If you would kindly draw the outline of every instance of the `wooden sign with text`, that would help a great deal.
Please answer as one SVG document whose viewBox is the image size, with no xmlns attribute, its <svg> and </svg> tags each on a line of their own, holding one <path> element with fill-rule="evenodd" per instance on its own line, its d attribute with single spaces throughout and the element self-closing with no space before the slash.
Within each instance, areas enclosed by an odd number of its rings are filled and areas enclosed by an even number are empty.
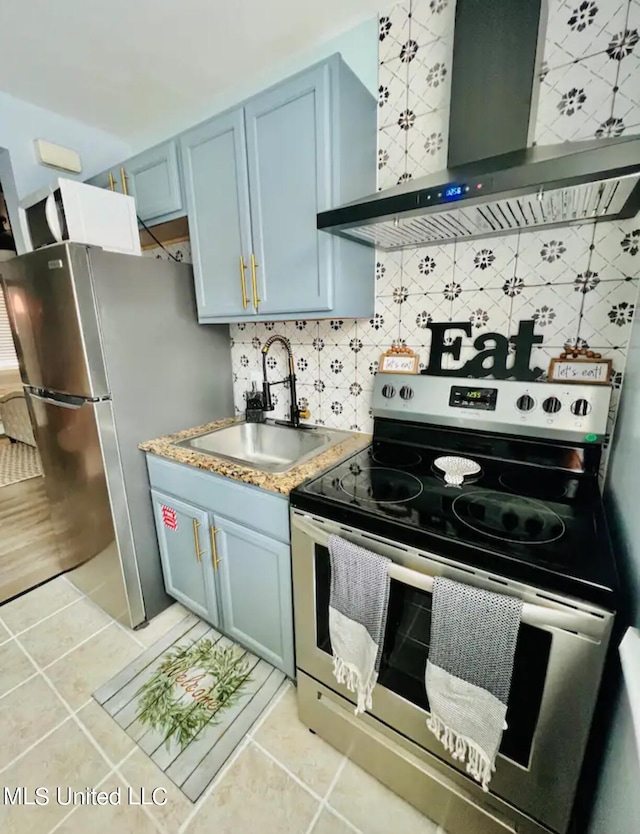
<svg viewBox="0 0 640 834">
<path fill-rule="evenodd" d="M 404 347 L 394 347 L 382 354 L 379 364 L 379 373 L 396 373 L 417 374 L 419 366 L 419 357 L 411 349 Z"/>
<path fill-rule="evenodd" d="M 612 360 L 608 359 L 551 359 L 549 371 L 549 381 L 576 384 L 608 384 L 611 376 Z"/>
</svg>

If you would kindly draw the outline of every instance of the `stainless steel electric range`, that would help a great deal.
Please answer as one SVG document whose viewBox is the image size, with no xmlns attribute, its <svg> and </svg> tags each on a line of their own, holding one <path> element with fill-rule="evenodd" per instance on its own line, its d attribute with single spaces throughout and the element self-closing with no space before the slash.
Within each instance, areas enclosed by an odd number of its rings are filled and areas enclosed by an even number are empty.
<svg viewBox="0 0 640 834">
<path fill-rule="evenodd" d="M 373 394 L 374 432 L 372 445 L 293 491 L 290 497 L 299 710 L 300 720 L 453 834 L 567 832 L 616 608 L 617 577 L 597 479 L 610 399 L 609 387 L 502 381 L 483 382 L 445 377 L 377 375 Z M 429 646 L 432 577 L 438 575 L 522 598 L 524 604 L 505 732 L 489 794 L 484 792 L 446 752 L 425 725 L 430 710 L 423 681 Z M 392 559 L 390 605 L 381 669 L 370 712 L 355 718 L 352 695 L 333 677 L 328 622 L 330 570 L 326 538 L 332 532 Z"/>
</svg>

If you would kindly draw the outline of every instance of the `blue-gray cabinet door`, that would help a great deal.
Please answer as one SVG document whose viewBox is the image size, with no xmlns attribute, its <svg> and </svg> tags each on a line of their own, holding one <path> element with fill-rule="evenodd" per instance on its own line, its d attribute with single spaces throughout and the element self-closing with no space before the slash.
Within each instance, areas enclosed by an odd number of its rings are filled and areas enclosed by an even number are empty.
<svg viewBox="0 0 640 834">
<path fill-rule="evenodd" d="M 180 139 L 194 270 L 199 320 L 241 315 L 254 315 L 253 307 L 249 305 L 250 281 L 248 270 L 242 268 L 241 263 L 248 264 L 251 251 L 251 230 L 245 132 L 243 110 L 239 109 L 217 117 L 184 134 Z"/>
<path fill-rule="evenodd" d="M 87 184 L 101 188 L 119 192 L 122 193 L 122 188 L 119 173 L 119 169 L 115 168 L 112 170 L 103 172 L 87 180 Z"/>
<path fill-rule="evenodd" d="M 209 521 L 209 515 L 199 508 L 152 489 L 152 501 L 166 592 L 195 613 L 215 626 L 219 625 L 219 615 L 213 571 L 213 565 Z"/>
<path fill-rule="evenodd" d="M 216 531 L 217 572 L 222 610 L 222 629 L 258 655 L 293 677 L 294 667 L 290 549 L 288 545 L 251 530 L 216 514 L 213 519 Z"/>
<path fill-rule="evenodd" d="M 140 154 L 124 163 L 123 168 L 128 193 L 135 198 L 137 214 L 145 222 L 168 215 L 179 213 L 183 208 L 183 198 L 176 140 L 171 140 Z"/>
<path fill-rule="evenodd" d="M 316 228 L 316 212 L 330 208 L 332 192 L 330 88 L 330 68 L 325 64 L 304 73 L 249 101 L 245 107 L 253 245 L 253 252 L 258 264 L 256 270 L 260 314 L 270 314 L 328 310 L 332 309 L 332 238 Z"/>
</svg>

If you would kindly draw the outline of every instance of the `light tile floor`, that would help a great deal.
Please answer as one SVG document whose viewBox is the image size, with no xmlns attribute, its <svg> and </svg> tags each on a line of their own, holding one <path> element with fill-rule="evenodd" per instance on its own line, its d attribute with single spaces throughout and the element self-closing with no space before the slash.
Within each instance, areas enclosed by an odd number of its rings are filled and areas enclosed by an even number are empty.
<svg viewBox="0 0 640 834">
<path fill-rule="evenodd" d="M 285 686 L 198 802 L 193 805 L 91 698 L 93 692 L 176 624 L 187 613 L 178 603 L 161 614 L 144 630 L 129 631 L 101 611 L 61 576 L 25 595 L 0 607 L 0 791 L 24 786 L 32 799 L 35 787 L 49 788 L 49 804 L 29 807 L 7 804 L 0 794 L 0 831 L 4 834 L 81 834 L 90 831 L 118 834 L 240 834 L 259 831 L 263 834 L 382 834 L 437 834 L 436 826 L 298 722 L 294 687 Z M 68 790 L 120 791 L 123 804 L 71 806 L 56 802 L 56 788 L 63 788 L 62 801 Z M 143 787 L 147 798 L 155 788 L 166 788 L 166 805 L 128 805 L 128 790 L 139 800 Z"/>
</svg>

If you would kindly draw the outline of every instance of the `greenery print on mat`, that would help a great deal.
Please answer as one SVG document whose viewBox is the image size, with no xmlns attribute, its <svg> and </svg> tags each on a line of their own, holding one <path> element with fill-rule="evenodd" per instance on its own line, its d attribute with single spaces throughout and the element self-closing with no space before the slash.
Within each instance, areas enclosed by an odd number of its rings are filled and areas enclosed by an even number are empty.
<svg viewBox="0 0 640 834">
<path fill-rule="evenodd" d="M 249 665 L 243 653 L 234 646 L 221 646 L 210 639 L 203 639 L 191 645 L 174 648 L 168 651 L 158 669 L 136 694 L 140 699 L 136 716 L 140 722 L 164 735 L 167 749 L 174 739 L 182 751 L 207 724 L 219 724 L 221 712 L 236 702 L 244 685 L 249 681 Z"/>
</svg>

